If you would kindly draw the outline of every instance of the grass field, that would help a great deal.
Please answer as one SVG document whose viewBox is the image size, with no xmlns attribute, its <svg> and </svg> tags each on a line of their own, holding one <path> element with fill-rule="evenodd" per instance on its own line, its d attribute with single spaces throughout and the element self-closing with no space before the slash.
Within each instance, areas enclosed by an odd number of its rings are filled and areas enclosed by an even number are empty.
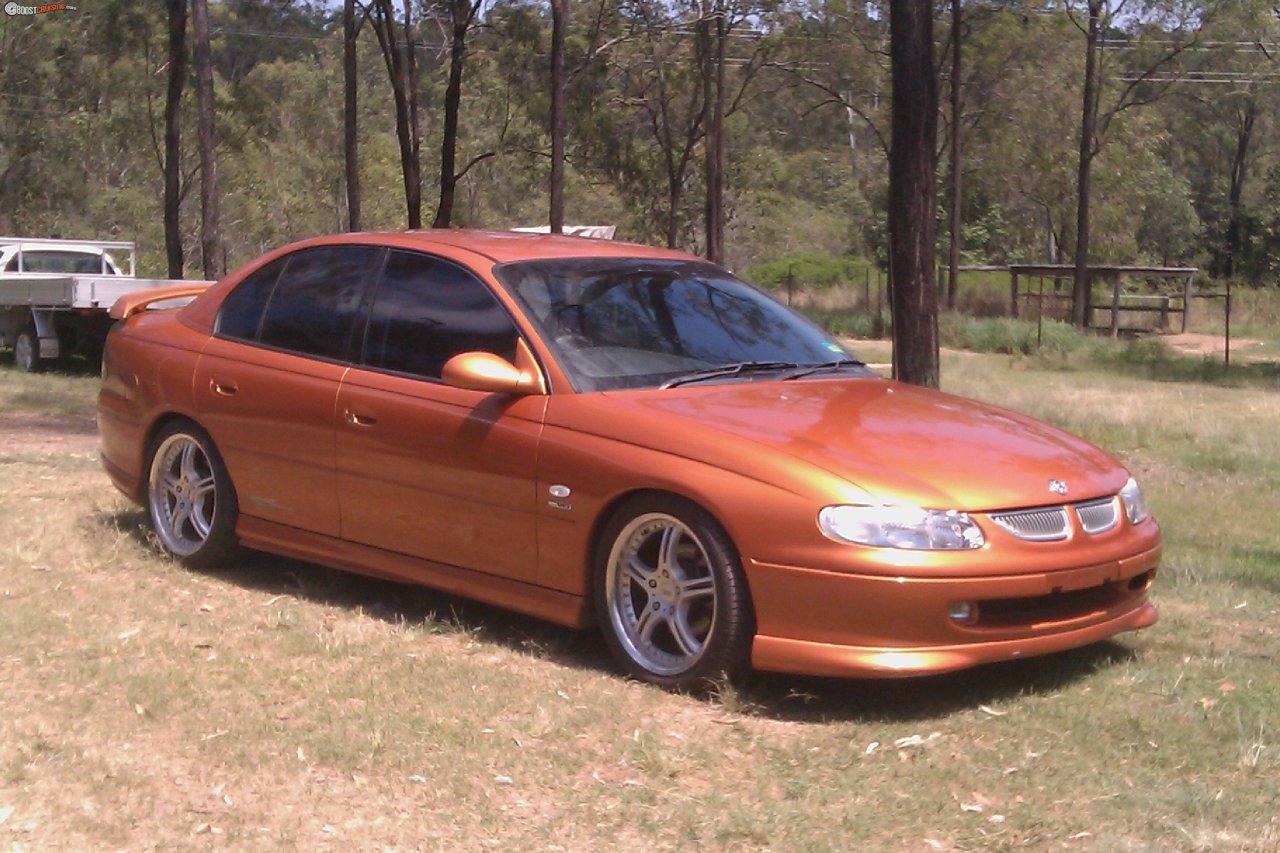
<svg viewBox="0 0 1280 853">
<path fill-rule="evenodd" d="M 1167 551 L 1155 593 L 1162 621 L 1145 632 L 1067 654 L 908 682 L 839 681 L 770 676 L 699 699 L 630 684 L 615 673 L 597 636 L 557 628 L 421 589 L 340 576 L 309 565 L 257 554 L 222 572 L 191 572 L 157 555 L 138 511 L 115 493 L 98 466 L 90 424 L 93 377 L 0 375 L 0 845 L 20 849 L 594 850 L 619 848 L 738 850 L 1275 850 L 1280 848 L 1280 396 L 1266 387 L 1196 382 L 1135 367 L 947 352 L 944 386 L 1062 424 L 1120 454 L 1138 476 L 1165 531 Z M 882 343 L 858 348 L 869 361 L 888 360 Z"/>
</svg>

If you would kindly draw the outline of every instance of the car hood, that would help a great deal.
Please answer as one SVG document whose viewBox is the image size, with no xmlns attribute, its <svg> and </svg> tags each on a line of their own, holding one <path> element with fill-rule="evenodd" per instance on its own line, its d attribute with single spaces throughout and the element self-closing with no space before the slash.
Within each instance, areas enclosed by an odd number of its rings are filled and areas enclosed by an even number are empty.
<svg viewBox="0 0 1280 853">
<path fill-rule="evenodd" d="M 876 378 L 727 383 L 654 391 L 610 392 L 594 396 L 603 407 L 591 421 L 609 423 L 611 437 L 682 455 L 682 449 L 697 448 L 688 454 L 730 470 L 744 471 L 760 463 L 752 454 L 784 455 L 852 483 L 877 500 L 968 511 L 1006 509 L 1085 500 L 1118 492 L 1129 475 L 1115 459 L 1088 442 L 1042 422 L 992 406 L 935 391 Z M 1066 484 L 1066 497 L 1050 490 L 1051 479 Z"/>
</svg>

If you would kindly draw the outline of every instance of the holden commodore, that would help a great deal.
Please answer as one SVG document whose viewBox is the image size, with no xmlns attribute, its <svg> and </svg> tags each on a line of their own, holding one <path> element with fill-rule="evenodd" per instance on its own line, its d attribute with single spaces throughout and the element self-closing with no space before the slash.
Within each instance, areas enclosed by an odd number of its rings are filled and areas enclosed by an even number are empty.
<svg viewBox="0 0 1280 853">
<path fill-rule="evenodd" d="M 180 287 L 128 295 L 115 304 L 98 405 L 103 464 L 117 488 L 145 507 L 163 549 L 194 567 L 225 562 L 242 546 L 379 577 L 417 583 L 579 628 L 598 625 L 621 668 L 638 679 L 677 689 L 756 669 L 831 676 L 875 677 L 929 674 L 1076 647 L 1155 623 L 1149 595 L 1160 553 L 1160 532 L 1125 467 L 1086 441 L 1014 412 L 881 378 L 825 333 L 720 267 L 676 251 L 562 236 L 454 231 L 323 236 L 274 251 L 205 289 Z M 182 308 L 156 306 L 180 296 L 194 297 Z"/>
</svg>

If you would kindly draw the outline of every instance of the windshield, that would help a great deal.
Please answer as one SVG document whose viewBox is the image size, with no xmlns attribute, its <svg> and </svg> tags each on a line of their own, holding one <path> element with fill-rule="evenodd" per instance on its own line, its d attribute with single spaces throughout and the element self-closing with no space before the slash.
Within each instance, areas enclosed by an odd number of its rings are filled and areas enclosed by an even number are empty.
<svg viewBox="0 0 1280 853">
<path fill-rule="evenodd" d="M 88 274 L 115 274 L 108 258 L 105 262 L 102 255 L 95 253 L 66 250 L 34 250 L 28 249 L 21 252 L 21 271 L 39 273 Z M 15 253 L 6 266 L 6 271 L 12 272 L 19 271 L 19 255 Z"/>
<path fill-rule="evenodd" d="M 494 271 L 523 305 L 579 391 L 662 386 L 687 375 L 729 366 L 738 368 L 706 376 L 708 380 L 743 381 L 802 366 L 824 364 L 853 358 L 841 345 L 806 320 L 715 265 L 701 262 L 621 258 L 584 258 L 511 263 L 497 267 Z"/>
</svg>

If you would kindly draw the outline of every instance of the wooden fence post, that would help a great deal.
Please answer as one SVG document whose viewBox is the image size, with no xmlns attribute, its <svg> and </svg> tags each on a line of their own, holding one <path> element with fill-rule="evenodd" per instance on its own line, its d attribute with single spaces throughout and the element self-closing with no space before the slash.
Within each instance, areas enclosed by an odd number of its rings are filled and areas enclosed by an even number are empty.
<svg viewBox="0 0 1280 853">
<path fill-rule="evenodd" d="M 1193 298 L 1193 275 L 1187 275 L 1184 285 L 1182 322 L 1181 332 L 1185 334 L 1188 330 Z"/>
<path fill-rule="evenodd" d="M 1115 340 L 1118 336 L 1118 327 L 1121 296 L 1121 276 L 1115 273 L 1112 277 L 1113 290 L 1111 304 L 1110 337 Z"/>
</svg>

